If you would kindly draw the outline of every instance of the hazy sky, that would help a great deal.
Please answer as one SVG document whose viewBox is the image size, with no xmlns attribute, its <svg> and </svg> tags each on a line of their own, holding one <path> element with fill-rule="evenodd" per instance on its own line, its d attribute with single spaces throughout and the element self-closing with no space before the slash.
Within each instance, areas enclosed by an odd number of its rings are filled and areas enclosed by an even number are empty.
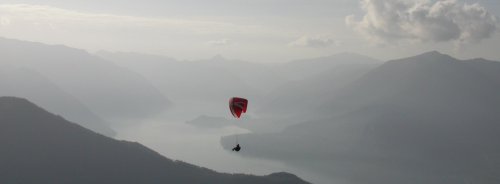
<svg viewBox="0 0 500 184">
<path fill-rule="evenodd" d="M 500 38 L 499 29 L 500 1 L 496 0 L 326 0 L 111 0 L 104 1 L 98 0 L 75 1 L 68 0 L 1 0 L 0 5 L 0 36 L 54 44 L 62 44 L 91 51 L 103 50 L 116 51 L 131 51 L 164 55 L 180 59 L 201 59 L 220 54 L 226 57 L 261 62 L 279 62 L 296 59 L 329 55 L 346 51 L 359 53 L 382 59 L 389 59 L 416 54 L 430 50 L 438 50 L 461 58 L 484 57 L 490 59 L 500 60 Z"/>
</svg>

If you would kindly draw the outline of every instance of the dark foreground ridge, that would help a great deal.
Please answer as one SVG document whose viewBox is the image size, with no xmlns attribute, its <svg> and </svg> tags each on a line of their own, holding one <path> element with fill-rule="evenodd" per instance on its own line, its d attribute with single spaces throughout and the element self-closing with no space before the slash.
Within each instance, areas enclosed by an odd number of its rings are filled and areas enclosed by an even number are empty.
<svg viewBox="0 0 500 184">
<path fill-rule="evenodd" d="M 215 183 L 222 184 L 226 183 L 251 184 L 259 183 L 280 184 L 298 184 L 307 183 L 294 175 L 286 173 L 276 173 L 266 176 L 258 176 L 239 174 L 228 174 L 220 173 L 179 161 L 174 161 L 164 157 L 140 144 L 112 139 L 93 132 L 73 123 L 67 121 L 61 117 L 52 114 L 24 99 L 9 97 L 0 97 L 0 170 L 2 183 L 42 184 L 46 183 L 99 184 L 119 184 L 186 183 Z"/>
</svg>

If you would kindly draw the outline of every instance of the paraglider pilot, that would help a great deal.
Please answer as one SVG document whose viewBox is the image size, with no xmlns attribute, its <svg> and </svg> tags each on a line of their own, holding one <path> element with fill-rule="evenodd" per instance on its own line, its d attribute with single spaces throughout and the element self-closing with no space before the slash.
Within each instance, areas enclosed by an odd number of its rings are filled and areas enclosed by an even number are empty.
<svg viewBox="0 0 500 184">
<path fill-rule="evenodd" d="M 239 152 L 241 148 L 239 144 L 237 144 L 236 147 L 235 147 L 231 150 L 234 151 Z"/>
<path fill-rule="evenodd" d="M 229 107 L 232 114 L 235 118 L 239 119 L 243 113 L 246 113 L 248 104 L 248 100 L 244 98 L 234 97 L 230 99 L 229 103 Z M 231 150 L 234 151 L 239 152 L 241 149 L 240 145 L 238 143 L 238 139 L 236 134 L 236 141 L 237 145 Z"/>
</svg>

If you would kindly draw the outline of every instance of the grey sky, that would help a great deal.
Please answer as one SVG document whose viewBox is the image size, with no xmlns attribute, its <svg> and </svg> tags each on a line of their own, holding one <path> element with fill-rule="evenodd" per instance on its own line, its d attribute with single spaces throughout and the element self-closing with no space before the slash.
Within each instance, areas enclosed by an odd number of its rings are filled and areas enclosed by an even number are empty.
<svg viewBox="0 0 500 184">
<path fill-rule="evenodd" d="M 396 43 L 386 44 L 375 43 L 353 27 L 346 25 L 346 17 L 352 15 L 360 21 L 365 13 L 360 6 L 360 1 L 350 0 L 215 0 L 208 1 L 198 0 L 137 0 L 133 1 L 117 0 L 100 1 L 96 0 L 77 1 L 59 0 L 3 0 L 0 12 L 0 36 L 55 44 L 61 44 L 93 51 L 101 50 L 122 51 L 132 51 L 165 55 L 181 59 L 200 59 L 220 54 L 227 57 L 260 62 L 280 62 L 295 59 L 328 55 L 340 52 L 355 52 L 383 59 L 389 59 L 411 55 L 430 50 L 437 50 L 462 58 L 479 57 L 500 60 L 500 55 L 496 50 L 500 45 L 500 36 L 497 29 L 492 34 L 477 42 L 464 44 L 459 46 L 452 40 L 440 41 L 424 41 L 416 39 Z M 500 0 L 456 0 L 460 3 L 465 2 L 469 4 L 478 3 L 496 17 L 500 14 Z M 369 0 L 373 2 L 394 2 L 397 0 Z M 412 2 L 423 2 L 420 0 L 402 0 Z M 27 6 L 20 7 L 19 3 Z"/>
</svg>

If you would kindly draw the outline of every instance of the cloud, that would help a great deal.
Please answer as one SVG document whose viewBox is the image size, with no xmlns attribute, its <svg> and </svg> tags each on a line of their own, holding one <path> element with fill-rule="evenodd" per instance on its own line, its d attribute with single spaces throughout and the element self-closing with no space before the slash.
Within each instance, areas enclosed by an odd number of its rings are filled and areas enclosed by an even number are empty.
<svg viewBox="0 0 500 184">
<path fill-rule="evenodd" d="M 476 43 L 489 38 L 499 30 L 499 24 L 496 17 L 487 11 L 486 8 L 477 3 L 471 4 L 464 3 L 452 0 L 361 0 L 361 7 L 365 14 L 361 20 L 356 20 L 354 15 L 346 17 L 346 24 L 370 40 L 379 43 L 391 43 L 401 41 L 442 42 L 454 41 L 461 44 L 466 43 Z"/>
<path fill-rule="evenodd" d="M 314 37 L 307 36 L 303 36 L 290 43 L 289 42 L 289 46 L 296 47 L 301 47 L 320 48 L 324 48 L 332 46 L 338 46 L 342 43 L 339 41 L 337 41 L 330 38 Z"/>
<path fill-rule="evenodd" d="M 235 30 L 239 30 L 244 29 L 243 26 L 239 26 L 232 23 L 197 20 L 180 19 L 156 18 L 129 16 L 107 14 L 85 13 L 48 6 L 23 4 L 5 4 L 0 6 L 0 17 L 10 17 L 10 22 L 14 22 L 26 25 L 59 25 L 60 28 L 81 27 L 86 27 L 91 26 L 92 29 L 100 28 L 109 30 L 111 26 L 117 29 L 158 29 L 176 31 L 180 32 L 187 31 L 193 33 L 214 33 L 222 29 Z"/>
<path fill-rule="evenodd" d="M 221 35 L 242 36 L 253 36 L 257 37 L 270 36 L 278 36 L 283 33 L 275 29 L 256 24 L 249 24 L 220 20 L 215 21 L 202 17 L 190 18 L 151 17 L 120 15 L 101 13 L 96 13 L 82 12 L 43 5 L 21 4 L 0 4 L 0 21 L 1 25 L 10 24 L 11 33 L 17 35 L 33 35 L 33 30 L 46 37 L 61 37 L 62 32 L 71 35 L 84 35 L 90 37 L 94 37 L 98 35 L 115 39 L 119 36 L 132 38 L 145 37 L 155 39 L 161 38 L 178 39 L 185 37 L 190 40 L 197 39 L 196 42 L 201 43 L 209 37 L 218 37 Z"/>
<path fill-rule="evenodd" d="M 228 46 L 233 44 L 234 43 L 230 41 L 232 40 L 226 39 L 222 39 L 220 40 L 216 40 L 208 41 L 207 44 L 211 46 Z"/>
</svg>

